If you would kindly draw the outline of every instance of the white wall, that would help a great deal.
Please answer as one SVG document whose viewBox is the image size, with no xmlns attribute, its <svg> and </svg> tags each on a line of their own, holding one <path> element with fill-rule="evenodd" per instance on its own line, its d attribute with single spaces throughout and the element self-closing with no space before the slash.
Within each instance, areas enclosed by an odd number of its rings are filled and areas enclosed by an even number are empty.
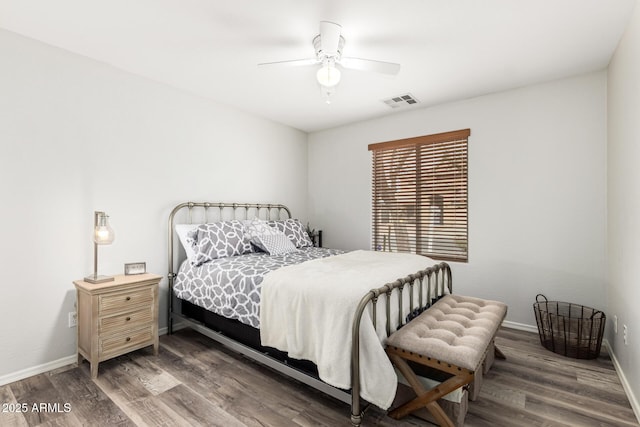
<svg viewBox="0 0 640 427">
<path fill-rule="evenodd" d="M 125 262 L 145 261 L 150 272 L 166 275 L 166 224 L 170 210 L 179 202 L 190 200 L 268 202 L 286 203 L 297 217 L 306 219 L 306 134 L 296 130 L 216 104 L 206 100 L 5 31 L 0 31 L 0 198 L 0 255 L 3 273 L 0 312 L 0 384 L 14 379 L 26 370 L 69 357 L 75 353 L 75 329 L 67 328 L 67 313 L 74 310 L 75 295 L 72 281 L 91 273 L 93 264 L 91 233 L 94 209 L 107 211 L 117 235 L 113 245 L 100 248 L 100 273 L 121 274 Z M 166 297 L 162 295 L 160 328 L 165 326 Z"/>
<path fill-rule="evenodd" d="M 349 249 L 370 247 L 371 162 L 367 144 L 466 128 L 472 129 L 469 144 L 469 262 L 453 264 L 454 292 L 505 301 L 509 306 L 508 321 L 535 326 L 532 307 L 536 294 L 542 293 L 552 300 L 570 301 L 606 310 L 606 124 L 605 117 L 606 73 L 599 72 L 490 95 L 430 108 L 414 110 L 316 133 L 309 135 L 309 209 L 311 226 L 325 230 L 323 238 L 326 246 Z"/>
<path fill-rule="evenodd" d="M 624 381 L 636 414 L 640 418 L 640 314 L 640 204 L 640 104 L 640 2 L 637 3 L 627 29 L 609 66 L 608 79 L 608 152 L 608 235 L 609 281 L 608 293 L 609 303 L 609 322 L 612 323 L 614 314 L 618 319 L 618 333 L 614 334 L 610 327 L 609 340 L 617 360 L 624 373 Z M 628 326 L 628 345 L 623 341 L 623 324 Z"/>
</svg>

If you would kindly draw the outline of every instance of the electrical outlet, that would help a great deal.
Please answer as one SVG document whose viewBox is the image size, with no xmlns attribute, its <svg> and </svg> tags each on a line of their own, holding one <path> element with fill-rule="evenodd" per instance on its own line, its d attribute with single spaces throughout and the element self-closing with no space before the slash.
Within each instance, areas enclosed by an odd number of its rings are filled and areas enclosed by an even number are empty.
<svg viewBox="0 0 640 427">
<path fill-rule="evenodd" d="M 77 313 L 75 312 L 69 312 L 68 315 L 68 327 L 71 328 L 76 326 L 77 324 Z"/>
<path fill-rule="evenodd" d="M 628 345 L 628 332 L 627 325 L 623 325 L 623 341 L 625 345 Z"/>
<path fill-rule="evenodd" d="M 613 318 L 613 325 L 614 333 L 617 334 L 618 332 L 618 320 L 617 315 L 614 315 Z"/>
</svg>

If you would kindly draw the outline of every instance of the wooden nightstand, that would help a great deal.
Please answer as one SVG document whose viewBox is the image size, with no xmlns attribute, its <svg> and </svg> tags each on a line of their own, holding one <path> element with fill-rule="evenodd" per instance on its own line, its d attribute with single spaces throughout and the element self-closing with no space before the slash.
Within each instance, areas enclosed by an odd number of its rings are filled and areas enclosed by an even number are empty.
<svg viewBox="0 0 640 427">
<path fill-rule="evenodd" d="M 134 350 L 153 345 L 155 355 L 158 355 L 158 286 L 161 276 L 152 274 L 139 274 L 141 275 L 115 276 L 115 280 L 105 283 L 93 284 L 80 280 L 73 282 L 77 290 L 77 342 L 78 362 L 79 366 L 83 357 L 90 362 L 91 378 L 97 378 L 99 363 Z"/>
</svg>

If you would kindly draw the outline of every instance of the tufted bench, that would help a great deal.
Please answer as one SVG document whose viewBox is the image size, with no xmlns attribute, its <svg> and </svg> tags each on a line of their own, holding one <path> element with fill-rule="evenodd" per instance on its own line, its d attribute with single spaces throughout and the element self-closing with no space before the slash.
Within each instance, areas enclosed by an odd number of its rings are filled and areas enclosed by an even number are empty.
<svg viewBox="0 0 640 427">
<path fill-rule="evenodd" d="M 409 383 L 417 395 L 415 399 L 391 411 L 389 415 L 394 418 L 399 419 L 421 408 L 426 408 L 441 426 L 455 426 L 436 400 L 472 382 L 471 401 L 477 396 L 483 373 L 487 371 L 493 361 L 494 341 L 496 333 L 506 314 L 508 308 L 504 303 L 459 295 L 446 295 L 424 312 L 393 334 L 388 338 L 386 350 L 392 362 Z M 418 378 L 415 372 L 420 367 L 426 367 L 447 375 L 447 379 L 428 390 Z"/>
</svg>

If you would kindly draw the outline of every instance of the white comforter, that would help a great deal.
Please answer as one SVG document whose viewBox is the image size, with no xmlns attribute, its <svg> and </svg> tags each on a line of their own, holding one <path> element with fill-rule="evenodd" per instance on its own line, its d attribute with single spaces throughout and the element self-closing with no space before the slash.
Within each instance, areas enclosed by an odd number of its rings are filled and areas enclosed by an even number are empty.
<svg viewBox="0 0 640 427">
<path fill-rule="evenodd" d="M 269 346 L 288 352 L 289 357 L 313 361 L 318 367 L 320 378 L 326 383 L 344 389 L 351 389 L 350 368 L 353 318 L 358 304 L 363 296 L 370 290 L 433 265 L 434 261 L 423 256 L 408 254 L 368 251 L 355 251 L 332 257 L 308 261 L 301 264 L 284 267 L 267 274 L 262 284 L 260 316 L 262 345 Z M 379 332 L 374 331 L 369 311 L 365 311 L 360 330 L 361 351 L 360 360 L 361 384 L 361 397 L 383 409 L 387 409 L 394 400 L 397 384 L 397 376 L 380 343 L 384 340 L 384 322 L 378 321 Z M 392 319 L 397 320 L 397 304 L 392 304 Z M 381 315 L 385 310 L 382 304 L 377 311 Z"/>
</svg>

